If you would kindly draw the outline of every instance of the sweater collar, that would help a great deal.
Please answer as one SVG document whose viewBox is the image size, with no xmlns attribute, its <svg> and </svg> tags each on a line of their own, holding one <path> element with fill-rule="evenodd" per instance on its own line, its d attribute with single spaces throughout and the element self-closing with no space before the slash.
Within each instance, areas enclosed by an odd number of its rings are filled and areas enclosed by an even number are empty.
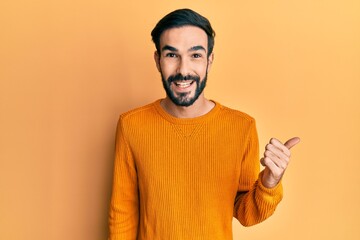
<svg viewBox="0 0 360 240">
<path fill-rule="evenodd" d="M 202 123 L 210 119 L 216 115 L 218 113 L 222 106 L 217 102 L 213 100 L 210 100 L 215 103 L 215 106 L 207 113 L 201 116 L 193 118 L 178 118 L 173 116 L 164 110 L 160 103 L 163 99 L 160 99 L 154 102 L 154 104 L 155 108 L 160 115 L 165 119 L 170 122 L 176 124 L 197 124 Z"/>
</svg>

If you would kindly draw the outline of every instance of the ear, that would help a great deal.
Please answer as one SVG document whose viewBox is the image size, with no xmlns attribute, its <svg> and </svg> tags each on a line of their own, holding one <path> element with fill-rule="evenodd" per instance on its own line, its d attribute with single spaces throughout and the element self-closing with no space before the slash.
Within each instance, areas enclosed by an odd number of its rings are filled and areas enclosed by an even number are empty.
<svg viewBox="0 0 360 240">
<path fill-rule="evenodd" d="M 161 66 L 160 68 L 160 56 L 157 50 L 156 52 L 155 50 L 154 54 L 154 58 L 156 65 L 157 68 L 160 73 Z"/>
<path fill-rule="evenodd" d="M 209 72 L 211 68 L 212 64 L 214 60 L 214 52 L 212 52 L 208 58 L 208 64 L 207 71 Z"/>
</svg>

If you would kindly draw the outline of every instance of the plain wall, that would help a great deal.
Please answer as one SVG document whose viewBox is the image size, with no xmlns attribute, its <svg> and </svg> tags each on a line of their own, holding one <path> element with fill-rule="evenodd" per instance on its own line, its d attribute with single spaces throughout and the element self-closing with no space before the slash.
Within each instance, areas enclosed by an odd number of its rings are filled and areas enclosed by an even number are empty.
<svg viewBox="0 0 360 240">
<path fill-rule="evenodd" d="M 209 76 L 206 96 L 227 106 L 241 110 L 255 117 L 257 121 L 261 151 L 272 136 L 284 141 L 293 136 L 301 136 L 302 142 L 293 151 L 292 161 L 284 177 L 284 198 L 274 215 L 262 224 L 247 229 L 234 220 L 234 239 L 298 239 L 360 240 L 360 173 L 359 147 L 360 138 L 360 2 L 356 0 L 332 1 L 211 1 L 207 0 L 175 1 L 154 0 L 150 1 L 57 1 L 39 0 L 35 1 L 5 0 L 0 3 L 0 239 L 18 240 L 23 239 L 50 240 L 91 240 L 106 239 L 108 209 L 112 186 L 114 139 L 117 120 L 120 113 L 156 100 L 165 96 L 153 58 L 154 47 L 151 41 L 150 32 L 160 18 L 174 9 L 189 7 L 209 18 L 217 34 L 215 41 L 215 60 Z"/>
</svg>

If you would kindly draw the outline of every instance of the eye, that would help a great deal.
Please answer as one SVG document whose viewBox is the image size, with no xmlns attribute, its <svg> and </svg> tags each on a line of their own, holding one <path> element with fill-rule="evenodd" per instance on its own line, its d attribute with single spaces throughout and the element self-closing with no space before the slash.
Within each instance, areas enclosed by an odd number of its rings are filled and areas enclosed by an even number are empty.
<svg viewBox="0 0 360 240">
<path fill-rule="evenodd" d="M 202 55 L 198 53 L 194 53 L 196 54 L 193 54 L 193 58 L 201 58 L 202 56 Z"/>
<path fill-rule="evenodd" d="M 168 57 L 173 58 L 177 57 L 177 55 L 173 53 L 168 53 L 164 56 Z"/>
</svg>

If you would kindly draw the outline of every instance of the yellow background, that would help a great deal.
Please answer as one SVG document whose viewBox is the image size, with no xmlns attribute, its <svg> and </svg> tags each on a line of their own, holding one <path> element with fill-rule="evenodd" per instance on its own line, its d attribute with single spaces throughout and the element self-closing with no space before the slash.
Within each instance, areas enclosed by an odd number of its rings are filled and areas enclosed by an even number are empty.
<svg viewBox="0 0 360 240">
<path fill-rule="evenodd" d="M 107 213 L 111 190 L 115 126 L 120 113 L 165 96 L 153 59 L 154 46 L 151 41 L 150 32 L 159 19 L 176 8 L 190 7 L 209 18 L 217 34 L 215 41 L 215 59 L 206 90 L 206 96 L 228 106 L 248 113 L 257 119 L 261 151 L 270 137 L 277 137 L 282 140 L 295 136 L 300 136 L 303 142 L 294 149 L 292 161 L 284 178 L 285 196 L 274 215 L 264 223 L 250 228 L 243 227 L 234 219 L 234 239 L 290 239 L 294 240 L 313 239 L 353 240 L 360 239 L 360 162 L 359 158 L 360 130 L 360 2 L 356 0 L 332 1 L 211 1 L 207 0 L 175 1 L 156 0 L 150 1 L 57 1 L 39 0 L 35 1 L 6 0 L 0 2 L 0 239 L 13 240 L 27 239 L 50 240 L 74 239 L 84 240 L 107 239 Z"/>
</svg>

